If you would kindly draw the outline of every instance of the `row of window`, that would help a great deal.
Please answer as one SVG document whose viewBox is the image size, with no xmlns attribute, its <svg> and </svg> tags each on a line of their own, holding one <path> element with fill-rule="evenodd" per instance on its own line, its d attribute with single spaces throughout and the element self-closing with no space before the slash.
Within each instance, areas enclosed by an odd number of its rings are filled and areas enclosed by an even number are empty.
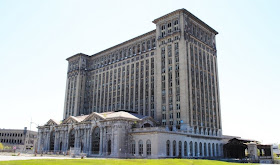
<svg viewBox="0 0 280 165">
<path fill-rule="evenodd" d="M 168 139 L 166 142 L 166 156 L 171 156 L 175 157 L 179 156 L 192 157 L 217 157 L 221 155 L 222 144 L 209 143 L 195 142 L 189 141 L 191 142 L 184 141 L 184 143 L 181 142 L 183 141 L 179 141 L 177 146 L 177 142 L 175 140 L 171 143 Z M 139 154 L 137 155 L 143 156 L 145 151 L 147 156 L 151 155 L 151 150 L 152 146 L 150 140 L 147 140 L 144 144 L 142 140 L 138 140 L 138 144 L 133 140 L 131 144 L 131 154 L 135 156 L 135 155 Z M 136 144 L 138 147 L 138 153 L 136 153 Z M 144 145 L 146 145 L 146 149 L 144 152 Z M 178 146 L 178 151 L 177 149 Z"/>
<path fill-rule="evenodd" d="M 162 24 L 161 27 L 161 35 L 159 36 L 164 37 L 168 34 L 172 34 L 170 33 L 175 32 L 179 30 L 179 22 L 177 19 L 175 20 L 171 22 L 171 21 L 166 24 Z"/>
<path fill-rule="evenodd" d="M 100 129 L 99 127 L 95 127 L 93 131 L 92 130 L 91 139 L 92 137 L 91 142 L 92 146 L 91 147 L 91 153 L 94 154 L 99 154 L 100 148 Z M 73 130 L 70 130 L 68 140 L 68 144 L 67 148 L 69 149 L 75 147 L 81 147 L 81 151 L 84 151 L 84 147 L 85 145 L 83 141 L 79 141 L 81 142 L 75 144 L 75 137 L 76 137 L 75 133 L 75 129 L 71 129 Z M 49 146 L 49 151 L 54 151 L 55 149 L 55 131 L 52 131 L 50 134 L 50 142 L 48 148 Z M 63 145 L 62 140 L 57 147 L 57 151 L 58 150 L 62 151 L 63 149 Z M 110 153 L 111 153 L 111 140 L 109 140 L 108 143 L 108 147 L 107 152 Z M 43 139 L 40 140 L 43 140 L 39 143 L 44 144 Z M 77 145 L 79 146 L 76 146 Z"/>
<path fill-rule="evenodd" d="M 21 133 L 0 133 L 0 137 L 21 137 L 24 135 Z"/>
<path fill-rule="evenodd" d="M 196 157 L 216 157 L 221 155 L 220 150 L 221 152 L 222 146 L 222 144 L 209 143 L 195 142 L 189 141 L 191 142 L 184 141 L 182 144 L 182 141 L 179 141 L 177 147 L 177 142 L 174 140 L 171 144 L 171 141 L 167 140 L 166 143 L 166 156 L 177 156 Z M 177 152 L 177 148 L 178 146 L 178 150 Z"/>
<path fill-rule="evenodd" d="M 133 109 L 141 114 L 144 114 L 148 116 L 154 116 L 154 62 L 154 57 L 149 59 L 144 60 L 123 67 L 105 72 L 95 75 L 87 76 L 86 83 L 83 108 L 79 108 L 85 111 L 80 114 L 87 114 L 92 111 L 99 112 L 109 111 L 117 109 Z M 73 82 L 68 85 L 72 87 L 68 90 L 67 103 L 68 101 L 68 111 L 74 108 L 70 95 L 75 95 L 71 92 L 76 90 L 72 86 Z M 147 112 L 142 112 L 144 108 Z M 148 111 L 151 109 L 151 112 Z"/>
<path fill-rule="evenodd" d="M 195 47 L 197 46 L 190 45 L 191 73 L 191 86 L 189 86 L 191 89 L 191 97 L 192 107 L 189 108 L 193 110 L 192 111 L 192 124 L 204 127 L 218 128 L 218 122 L 220 122 L 216 113 L 219 110 L 217 105 L 218 103 L 216 97 L 217 91 L 216 77 L 214 77 L 216 69 L 215 61 L 214 57 L 210 54 L 206 53 L 202 49 Z"/>
<path fill-rule="evenodd" d="M 6 143 L 17 144 L 21 144 L 22 142 L 22 140 L 18 139 L 1 139 L 0 142 L 2 143 Z"/>
<path fill-rule="evenodd" d="M 146 54 L 146 56 L 141 56 L 142 61 L 137 62 L 140 58 L 140 56 L 132 59 L 134 63 L 126 66 L 127 68 L 124 67 L 112 70 L 113 66 L 104 68 L 102 73 L 98 74 L 98 70 L 90 72 L 86 75 L 86 81 L 85 94 L 83 99 L 81 95 L 78 102 L 80 107 L 81 112 L 78 114 L 88 114 L 93 111 L 98 112 L 108 111 L 118 109 L 133 109 L 134 106 L 136 111 L 140 111 L 141 114 L 144 114 L 154 116 L 154 111 L 149 112 L 148 109 L 154 109 L 154 89 L 154 57 L 148 58 L 150 54 Z M 68 92 L 66 97 L 67 103 L 66 117 L 73 115 L 75 102 L 76 86 L 77 79 L 73 77 L 69 78 L 68 85 Z M 142 112 L 141 100 L 146 99 L 145 107 L 149 107 L 146 112 Z M 140 97 L 146 96 L 143 98 L 139 98 L 137 97 L 139 86 L 141 90 L 146 86 L 145 91 L 140 90 Z M 133 92 L 135 88 L 135 100 L 133 100 Z M 104 96 L 109 101 L 104 101 Z M 83 89 L 82 82 L 80 89 Z M 153 56 L 154 52 L 151 52 L 151 56 Z M 131 84 L 128 83 L 131 78 Z M 139 106 L 138 105 L 138 100 L 140 100 Z M 150 87 L 152 91 L 148 91 Z M 131 95 L 131 99 L 128 99 L 130 95 Z M 126 95 L 127 100 L 124 100 Z M 142 64 L 139 66 L 140 62 Z M 80 79 L 83 81 L 83 78 Z M 132 104 L 135 102 L 135 105 Z M 107 72 L 103 72 L 107 70 Z M 84 104 L 80 103 L 84 102 Z"/>
<path fill-rule="evenodd" d="M 88 66 L 87 68 L 91 70 L 91 69 L 95 69 L 112 64 L 126 59 L 137 55 L 143 53 L 150 51 L 156 48 L 156 42 L 154 37 L 153 39 L 145 41 L 134 46 L 132 46 L 128 48 L 123 49 L 109 55 L 104 56 L 97 58 L 94 59 L 88 62 Z"/>
<path fill-rule="evenodd" d="M 161 63 L 162 73 L 161 77 L 162 103 L 162 125 L 174 125 L 172 124 L 180 125 L 180 108 L 181 110 L 180 101 L 180 91 L 179 60 L 179 45 L 178 43 L 174 43 L 174 57 L 173 54 L 172 49 L 172 45 L 169 45 L 161 47 Z M 176 117 L 177 122 L 175 124 L 173 120 L 173 116 L 177 116 Z M 173 97 L 177 98 L 174 101 L 176 102 L 173 102 Z M 165 72 L 166 68 L 168 68 L 168 72 Z M 176 112 L 174 111 L 173 110 L 173 106 L 176 110 Z M 167 56 L 165 50 L 167 47 Z M 173 68 L 175 68 L 175 72 L 174 73 Z M 169 123 L 167 123 L 167 120 L 169 120 Z M 175 80 L 175 84 L 173 83 Z"/>
<path fill-rule="evenodd" d="M 188 26 L 190 26 L 189 30 L 190 28 L 190 33 L 201 41 L 211 46 L 213 46 L 214 42 L 213 44 L 212 39 L 211 33 L 205 30 L 198 25 L 197 25 L 193 23 Z"/>
<path fill-rule="evenodd" d="M 138 143 L 138 155 L 143 156 L 144 152 L 145 152 L 147 156 L 150 156 L 151 154 L 151 149 L 152 147 L 150 139 L 149 141 L 148 139 L 145 143 L 146 147 L 146 151 L 143 150 L 143 146 L 144 144 L 142 140 L 139 140 Z M 136 142 L 133 140 L 131 144 L 131 154 L 135 156 L 136 154 Z"/>
</svg>

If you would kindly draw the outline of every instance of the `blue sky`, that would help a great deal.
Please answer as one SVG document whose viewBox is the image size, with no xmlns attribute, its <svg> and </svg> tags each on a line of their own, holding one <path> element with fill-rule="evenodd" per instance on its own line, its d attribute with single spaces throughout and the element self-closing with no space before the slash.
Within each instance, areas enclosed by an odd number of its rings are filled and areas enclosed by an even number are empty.
<svg viewBox="0 0 280 165">
<path fill-rule="evenodd" d="M 190 0 L 158 1 L 105 1 L 51 0 L 47 1 L 29 0 L 22 1 L 10 0 L 0 0 L 0 71 L 1 75 L 0 88 L 0 128 L 22 128 L 29 125 L 31 119 L 41 125 L 45 123 L 51 118 L 61 120 L 63 112 L 67 65 L 66 58 L 80 52 L 90 55 L 152 30 L 156 28 L 152 21 L 156 18 L 180 8 L 185 8 L 219 32 L 217 36 L 218 61 L 220 86 L 223 134 L 232 135 L 258 140 L 267 143 L 280 143 L 280 133 L 279 129 L 280 121 L 279 95 L 280 91 L 280 73 L 279 57 L 280 37 L 279 33 L 280 25 L 280 1 L 274 0 L 238 0 L 234 1 L 218 0 L 208 1 L 204 0 L 188 1 Z M 36 126 L 32 125 L 33 131 Z"/>
</svg>

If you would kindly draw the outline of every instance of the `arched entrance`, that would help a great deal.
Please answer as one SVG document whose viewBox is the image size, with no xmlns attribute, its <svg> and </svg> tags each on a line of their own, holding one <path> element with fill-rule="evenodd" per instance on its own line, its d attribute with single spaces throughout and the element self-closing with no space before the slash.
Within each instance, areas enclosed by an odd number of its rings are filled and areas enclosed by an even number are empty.
<svg viewBox="0 0 280 165">
<path fill-rule="evenodd" d="M 153 126 L 149 123 L 145 123 L 142 127 L 143 128 L 151 127 Z"/>
<path fill-rule="evenodd" d="M 108 149 L 107 152 L 109 156 L 111 153 L 111 140 L 109 140 L 108 143 Z"/>
<path fill-rule="evenodd" d="M 60 151 L 62 151 L 62 142 L 60 142 Z"/>
<path fill-rule="evenodd" d="M 92 154 L 99 154 L 100 146 L 100 131 L 99 127 L 96 127 L 92 132 Z"/>
<path fill-rule="evenodd" d="M 83 150 L 84 146 L 82 141 L 80 145 L 81 147 L 81 151 L 83 154 Z"/>
<path fill-rule="evenodd" d="M 54 147 L 55 135 L 55 131 L 52 131 L 50 135 L 50 149 L 48 150 L 53 151 L 54 151 Z"/>
<path fill-rule="evenodd" d="M 68 149 L 70 149 L 70 147 L 74 147 L 75 139 L 75 131 L 73 128 L 69 133 L 69 142 Z"/>
</svg>

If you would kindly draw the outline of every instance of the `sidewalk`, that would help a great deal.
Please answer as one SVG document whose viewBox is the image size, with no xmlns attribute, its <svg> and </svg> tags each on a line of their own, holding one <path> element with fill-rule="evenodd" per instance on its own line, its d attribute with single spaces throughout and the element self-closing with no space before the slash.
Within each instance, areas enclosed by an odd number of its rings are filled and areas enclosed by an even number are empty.
<svg viewBox="0 0 280 165">
<path fill-rule="evenodd" d="M 58 155 L 45 155 L 41 156 L 39 153 L 37 156 L 34 156 L 34 154 L 21 154 L 18 156 L 13 156 L 12 157 L 13 153 L 0 153 L 0 161 L 18 160 L 22 160 L 39 159 L 74 159 L 76 158 L 72 158 L 68 156 Z M 14 154 L 17 155 L 17 153 Z"/>
</svg>

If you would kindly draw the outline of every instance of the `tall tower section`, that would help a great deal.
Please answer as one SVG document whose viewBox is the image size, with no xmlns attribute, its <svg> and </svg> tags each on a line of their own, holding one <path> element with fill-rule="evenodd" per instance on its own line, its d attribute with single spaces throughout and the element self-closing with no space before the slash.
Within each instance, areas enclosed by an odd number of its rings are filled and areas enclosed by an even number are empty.
<svg viewBox="0 0 280 165">
<path fill-rule="evenodd" d="M 222 129 L 221 124 L 221 120 L 219 96 L 219 91 L 216 46 L 215 37 L 218 33 L 213 29 L 188 11 L 184 9 L 180 9 L 156 19 L 152 22 L 156 24 L 157 53 L 156 62 L 157 60 L 155 73 L 157 82 L 156 91 L 157 100 L 156 105 L 157 119 L 160 120 L 162 125 L 165 125 L 173 129 L 178 128 L 192 132 L 202 133 L 210 135 L 221 133 Z"/>
<path fill-rule="evenodd" d="M 64 108 L 63 119 L 65 119 L 69 117 L 70 116 L 78 116 L 82 114 L 82 112 L 84 105 L 85 88 L 86 76 L 87 69 L 86 68 L 88 57 L 87 55 L 80 53 L 75 55 L 68 58 L 67 57 L 68 65 L 66 88 L 65 99 Z"/>
</svg>

